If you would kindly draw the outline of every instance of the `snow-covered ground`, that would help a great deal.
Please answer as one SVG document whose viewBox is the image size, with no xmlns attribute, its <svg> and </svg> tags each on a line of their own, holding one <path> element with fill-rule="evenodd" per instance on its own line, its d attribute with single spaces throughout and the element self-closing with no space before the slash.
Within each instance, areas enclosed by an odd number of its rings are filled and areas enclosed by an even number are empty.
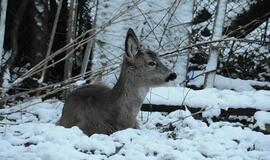
<svg viewBox="0 0 270 160">
<path fill-rule="evenodd" d="M 58 100 L 50 100 L 43 102 L 39 99 L 35 99 L 30 102 L 23 103 L 19 105 L 0 110 L 0 160 L 86 160 L 109 159 L 119 160 L 123 159 L 132 160 L 142 160 L 146 159 L 153 160 L 202 160 L 206 159 L 225 160 L 270 160 L 270 136 L 245 127 L 239 123 L 219 122 L 212 122 L 209 126 L 204 122 L 194 119 L 189 111 L 176 111 L 168 114 L 142 112 L 137 116 L 142 129 L 128 129 L 117 132 L 111 135 L 96 134 L 88 137 L 77 127 L 67 129 L 60 126 L 55 125 L 61 114 L 63 103 Z M 126 31 L 129 27 L 133 28 L 145 48 L 150 48 L 158 52 L 162 52 L 186 46 L 187 34 L 190 29 L 189 23 L 192 17 L 191 12 L 191 1 L 186 0 L 178 1 L 171 0 L 161 1 L 150 0 L 144 1 L 122 16 L 118 20 L 96 37 L 97 40 L 93 62 L 93 69 L 121 64 Z M 219 115 L 221 109 L 236 108 L 255 108 L 261 110 L 255 113 L 254 118 L 256 122 L 253 127 L 257 126 L 264 129 L 266 124 L 270 123 L 270 97 L 270 91 L 256 91 L 252 86 L 270 86 L 269 82 L 246 81 L 238 79 L 231 79 L 217 75 L 214 86 L 218 89 L 206 89 L 198 91 L 179 87 L 164 87 L 152 89 L 145 99 L 145 103 L 176 105 L 186 105 L 206 109 L 202 116 L 209 117 Z M 99 3 L 97 27 L 106 22 L 122 8 L 122 9 L 134 3 L 134 1 L 118 0 L 104 0 Z M 185 67 L 179 67 L 184 61 L 180 56 L 175 59 L 170 60 L 172 64 L 176 61 L 175 69 L 179 76 L 184 77 Z M 116 79 L 114 73 L 119 73 L 119 67 L 116 71 L 109 75 L 102 77 L 103 81 L 113 83 Z M 190 85 L 203 86 L 204 76 L 200 76 L 189 82 Z M 230 12 L 229 18 L 233 19 L 236 14 L 249 7 L 241 4 L 235 12 Z M 179 7 L 175 7 L 175 16 L 166 13 L 175 2 L 179 3 Z M 212 7 L 212 15 L 216 5 L 209 5 L 209 1 L 203 1 L 201 7 Z M 212 24 L 206 25 L 207 21 L 200 24 L 212 30 Z M 232 8 L 236 2 L 230 2 L 228 9 Z M 82 85 L 85 81 L 77 81 L 76 86 Z M 194 77 L 202 72 L 194 72 Z M 224 25 L 230 24 L 227 19 Z M 245 50 L 240 51 L 246 54 Z"/>
<path fill-rule="evenodd" d="M 215 88 L 220 89 L 226 89 L 238 91 L 254 91 L 256 90 L 252 87 L 254 86 L 258 86 L 262 87 L 264 86 L 270 88 L 270 83 L 268 82 L 263 82 L 252 80 L 248 80 L 234 79 L 226 77 L 220 75 L 216 75 L 214 85 Z M 191 71 L 188 75 L 190 80 L 188 83 L 189 87 L 190 86 L 202 87 L 204 85 L 204 81 L 205 77 L 204 71 Z"/>
<path fill-rule="evenodd" d="M 153 88 L 149 93 L 146 98 L 144 103 L 156 104 L 179 105 L 186 105 L 192 107 L 206 109 L 203 113 L 207 116 L 211 117 L 220 115 L 220 110 L 223 109 L 227 110 L 229 108 L 254 108 L 259 110 L 268 111 L 270 110 L 270 91 L 263 91 L 265 90 L 257 91 L 249 91 L 237 92 L 230 90 L 220 90 L 213 88 L 206 89 L 200 90 L 193 90 L 188 88 L 178 87 L 160 87 L 156 88 Z"/>
<path fill-rule="evenodd" d="M 159 113 L 151 113 L 143 112 L 137 116 L 140 122 L 141 129 L 128 129 L 117 132 L 111 135 L 96 134 L 89 137 L 83 134 L 79 128 L 75 127 L 68 129 L 55 125 L 61 113 L 63 103 L 57 100 L 50 100 L 43 102 L 37 99 L 13 107 L 0 110 L 0 114 L 2 118 L 0 125 L 0 160 L 83 160 L 110 159 L 119 160 L 123 159 L 132 160 L 141 160 L 145 159 L 156 160 L 190 160 L 216 159 L 225 160 L 256 160 L 270 160 L 270 135 L 265 135 L 262 133 L 253 131 L 249 128 L 246 128 L 237 123 L 219 122 L 212 123 L 208 126 L 203 122 L 195 119 L 191 116 L 189 111 L 175 111 L 166 116 Z M 264 113 L 257 113 L 258 116 Z M 263 123 L 263 119 L 259 122 Z"/>
</svg>

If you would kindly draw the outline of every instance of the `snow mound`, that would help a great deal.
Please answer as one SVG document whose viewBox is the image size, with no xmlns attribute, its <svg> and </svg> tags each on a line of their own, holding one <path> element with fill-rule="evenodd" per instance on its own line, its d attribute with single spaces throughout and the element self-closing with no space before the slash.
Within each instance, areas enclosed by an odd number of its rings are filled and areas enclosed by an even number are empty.
<svg viewBox="0 0 270 160">
<path fill-rule="evenodd" d="M 177 111 L 165 116 L 160 113 L 145 113 L 139 114 L 138 118 L 142 129 L 128 129 L 116 132 L 110 136 L 101 134 L 95 134 L 89 137 L 85 135 L 78 127 L 66 128 L 54 125 L 61 113 L 63 103 L 55 100 L 42 102 L 38 99 L 11 108 L 0 110 L 0 114 L 2 118 L 0 125 L 0 159 L 7 160 L 60 160 L 98 160 L 102 159 L 121 160 L 127 159 L 130 160 L 146 159 L 153 160 L 162 160 L 167 159 L 174 160 L 183 159 L 187 160 L 210 159 L 251 159 L 260 159 L 265 160 L 270 159 L 270 135 L 265 135 L 259 132 L 255 132 L 248 128 L 243 128 L 227 122 L 216 122 L 208 126 L 203 122 L 193 119 L 190 115 L 190 111 Z M 19 108 L 20 112 L 16 112 Z"/>
<path fill-rule="evenodd" d="M 270 124 L 270 112 L 261 111 L 257 111 L 254 115 L 254 117 L 256 121 L 255 126 L 257 126 L 264 130 L 265 130 L 265 124 Z"/>
<path fill-rule="evenodd" d="M 188 88 L 178 87 L 159 87 L 157 88 L 153 88 L 148 94 L 144 102 L 146 104 L 156 104 L 173 105 L 177 106 L 178 105 L 185 105 L 196 108 L 201 108 L 206 110 L 206 116 L 216 116 L 220 114 L 220 109 L 237 108 L 254 108 L 260 110 L 266 111 L 270 110 L 270 91 L 260 90 L 262 91 L 248 91 L 238 92 L 230 90 L 220 90 L 213 88 L 206 89 L 200 90 L 193 90 Z"/>
<path fill-rule="evenodd" d="M 252 80 L 248 80 L 234 79 L 226 77 L 220 75 L 216 75 L 214 85 L 215 88 L 220 89 L 228 89 L 238 91 L 252 91 L 256 90 L 252 87 L 254 86 L 258 86 L 262 87 L 267 86 L 265 87 L 270 87 L 270 83 L 268 82 L 263 82 Z M 203 75 L 203 71 L 194 71 L 189 73 L 190 80 L 188 84 L 190 86 L 202 87 L 204 83 L 205 75 L 204 73 Z"/>
</svg>

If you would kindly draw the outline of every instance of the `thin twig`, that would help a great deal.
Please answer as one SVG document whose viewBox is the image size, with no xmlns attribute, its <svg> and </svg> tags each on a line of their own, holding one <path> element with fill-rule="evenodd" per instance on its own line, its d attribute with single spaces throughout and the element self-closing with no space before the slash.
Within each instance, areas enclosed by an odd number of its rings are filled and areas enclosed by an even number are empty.
<svg viewBox="0 0 270 160">
<path fill-rule="evenodd" d="M 162 35 L 159 41 L 159 45 L 158 43 L 159 48 L 162 47 L 161 44 L 164 36 L 167 30 L 167 28 L 169 24 L 177 9 L 181 1 L 182 0 L 175 0 L 173 4 L 173 6 L 175 6 L 173 11 L 172 12 L 166 24 L 165 25 L 165 26 L 163 30 Z"/>
<path fill-rule="evenodd" d="M 30 69 L 30 70 L 20 77 L 15 80 L 10 86 L 11 89 L 14 85 L 15 85 L 21 82 L 25 79 L 37 73 L 36 71 L 48 61 L 49 61 L 56 56 L 60 54 L 65 52 L 65 51 L 70 49 L 77 45 L 76 49 L 85 44 L 94 37 L 101 32 L 105 30 L 104 29 L 113 24 L 113 22 L 133 8 L 144 0 L 137 0 L 134 4 L 127 8 L 123 10 L 121 10 L 116 14 L 109 20 L 100 26 L 89 30 L 85 32 L 73 40 L 74 41 L 70 43 L 61 48 L 46 58 L 35 66 Z M 84 39 L 77 43 L 74 43 L 80 40 L 82 38 L 87 36 L 87 35 L 92 32 L 95 32 L 88 37 L 89 38 Z M 43 70 L 41 69 L 40 69 L 39 72 Z M 52 66 L 51 64 L 50 68 Z M 66 55 L 65 58 L 67 57 Z M 83 40 L 83 44 L 82 42 Z M 78 45 L 79 44 L 81 45 Z"/>
<path fill-rule="evenodd" d="M 173 8 L 174 4 L 173 3 L 165 14 L 155 26 L 154 28 L 153 26 L 153 30 L 152 30 L 140 41 L 144 41 L 147 37 L 148 38 L 149 35 L 157 28 L 169 13 L 172 8 Z"/>
<path fill-rule="evenodd" d="M 136 7 L 144 18 L 147 24 L 151 31 L 152 33 L 153 31 L 153 36 L 154 34 L 155 38 L 157 41 L 158 43 L 158 39 L 152 27 L 146 17 L 146 16 L 139 7 L 137 4 Z M 133 0 L 133 4 L 134 2 L 134 0 Z"/>
<path fill-rule="evenodd" d="M 49 43 L 47 50 L 46 56 L 47 58 L 50 54 L 52 49 L 52 47 L 54 40 L 55 35 L 58 22 L 60 13 L 62 8 L 62 4 L 63 0 L 60 0 L 58 4 L 57 12 L 54 20 L 53 27 L 52 29 L 50 38 Z M 46 61 L 44 65 L 44 66 L 40 80 L 40 83 L 43 83 L 44 78 L 46 73 L 46 70 L 48 61 Z"/>
<path fill-rule="evenodd" d="M 203 113 L 205 111 L 207 111 L 213 108 L 214 107 L 210 107 L 208 108 L 203 108 L 199 111 L 191 114 L 183 117 L 178 117 L 180 118 L 176 120 L 168 123 L 166 124 L 161 126 L 161 127 L 165 127 L 177 122 L 178 122 L 190 117 Z"/>
<path fill-rule="evenodd" d="M 203 75 L 209 73 L 217 71 L 216 70 L 215 68 L 214 70 L 206 71 L 203 72 L 190 79 L 187 79 L 181 82 L 180 85 L 181 85 L 190 81 L 191 80 L 193 80 Z"/>
<path fill-rule="evenodd" d="M 200 42 L 183 48 L 179 48 L 175 50 L 167 52 L 164 53 L 159 56 L 164 57 L 171 55 L 169 56 L 176 56 L 172 54 L 177 53 L 178 53 L 178 52 L 190 49 L 194 47 L 203 45 L 215 43 L 220 42 L 236 41 L 250 43 L 262 43 L 262 41 L 260 40 L 256 40 L 244 39 L 229 38 L 225 39 L 221 39 L 209 41 Z M 270 42 L 264 42 L 266 43 L 270 43 Z"/>
</svg>

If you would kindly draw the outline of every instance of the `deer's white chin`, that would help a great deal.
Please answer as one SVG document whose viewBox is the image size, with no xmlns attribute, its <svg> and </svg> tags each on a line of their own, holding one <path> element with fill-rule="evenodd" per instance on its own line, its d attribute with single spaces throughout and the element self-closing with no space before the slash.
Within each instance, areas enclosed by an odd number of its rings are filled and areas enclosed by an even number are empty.
<svg viewBox="0 0 270 160">
<path fill-rule="evenodd" d="M 149 88 L 145 87 L 140 87 L 138 90 L 138 98 L 142 100 L 142 102 L 145 98 L 149 90 Z"/>
</svg>

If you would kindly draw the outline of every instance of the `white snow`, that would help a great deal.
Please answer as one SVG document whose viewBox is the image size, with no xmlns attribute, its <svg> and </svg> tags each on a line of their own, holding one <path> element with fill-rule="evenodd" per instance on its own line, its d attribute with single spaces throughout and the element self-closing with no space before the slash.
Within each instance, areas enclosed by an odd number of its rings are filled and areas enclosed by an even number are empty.
<svg viewBox="0 0 270 160">
<path fill-rule="evenodd" d="M 86 80 L 79 80 L 77 81 L 76 81 L 74 85 L 77 86 L 81 86 L 86 83 Z"/>
<path fill-rule="evenodd" d="M 36 1 L 35 4 L 35 6 L 37 10 L 39 13 L 43 13 L 45 9 L 43 4 Z"/>
<path fill-rule="evenodd" d="M 256 126 L 260 127 L 260 128 L 265 130 L 265 124 L 270 124 L 270 112 L 262 111 L 257 111 L 254 115 L 254 117 L 256 121 L 255 127 Z"/>
<path fill-rule="evenodd" d="M 164 30 L 161 35 L 158 36 L 162 37 L 159 40 L 160 45 L 158 47 L 162 49 L 160 50 L 166 51 L 169 49 L 183 48 L 190 45 L 190 36 L 192 28 L 191 26 L 194 0 L 184 0 L 176 1 L 172 0 L 174 1 L 170 1 L 170 5 L 175 3 L 174 7 L 171 9 L 170 13 L 163 23 L 164 23 Z M 166 59 L 172 63 L 174 63 L 172 68 L 177 75 L 179 75 L 174 82 L 174 86 L 178 86 L 178 82 L 181 82 L 185 80 L 186 76 L 186 69 L 188 64 L 187 64 L 189 57 L 189 51 L 185 52 L 179 52 L 177 57 L 169 58 Z"/>
<path fill-rule="evenodd" d="M 265 160 L 270 159 L 270 135 L 265 135 L 259 132 L 255 132 L 248 128 L 244 128 L 227 122 L 216 122 L 208 126 L 203 122 L 193 119 L 190 115 L 190 111 L 177 111 L 165 116 L 160 113 L 145 113 L 139 114 L 138 118 L 142 129 L 128 129 L 117 132 L 111 135 L 95 134 L 89 137 L 83 134 L 79 127 L 65 128 L 54 125 L 60 115 L 63 103 L 56 100 L 41 102 L 38 98 L 30 103 L 28 102 L 8 109 L 0 110 L 0 114 L 9 112 L 13 112 L 17 109 L 21 108 L 22 112 L 10 114 L 3 119 L 0 124 L 0 159 L 7 160 L 60 160 L 98 160 L 102 159 L 123 160 L 121 159 L 136 160 L 140 159 L 161 160 L 167 159 L 174 160 L 183 159 L 187 160 L 210 159 L 226 159 L 235 160 L 244 159 L 251 160 L 258 159 Z M 173 125 L 166 125 L 173 121 Z M 15 125 L 7 125 L 12 123 Z"/>
<path fill-rule="evenodd" d="M 9 68 L 6 68 L 3 74 L 2 90 L 1 93 L 2 91 L 1 95 L 4 96 L 5 96 L 6 93 L 9 89 L 9 82 L 11 78 L 11 77 L 10 73 Z"/>
<path fill-rule="evenodd" d="M 233 79 L 225 77 L 220 75 L 216 75 L 214 85 L 215 88 L 220 89 L 228 89 L 238 91 L 252 91 L 256 90 L 251 86 L 259 86 L 264 87 L 262 86 L 270 87 L 270 83 L 268 82 L 262 82 L 253 80 L 249 80 Z M 202 87 L 205 78 L 205 74 L 203 74 L 203 71 L 195 71 L 189 73 L 189 76 L 191 79 L 188 83 L 189 86 L 193 85 L 197 87 Z M 194 78 L 195 77 L 197 78 Z M 193 78 L 195 79 L 192 79 Z"/>
<path fill-rule="evenodd" d="M 219 115 L 221 109 L 236 108 L 255 108 L 259 110 L 263 110 L 265 111 L 270 110 L 270 91 L 263 91 L 265 90 L 257 91 L 249 91 L 237 92 L 230 90 L 220 90 L 213 88 L 206 89 L 202 90 L 193 90 L 188 88 L 176 87 L 160 87 L 156 88 L 153 88 L 148 94 L 144 102 L 144 103 L 149 104 L 154 104 L 179 105 L 185 105 L 196 108 L 200 108 L 204 109 L 205 116 L 210 117 Z"/>
</svg>

